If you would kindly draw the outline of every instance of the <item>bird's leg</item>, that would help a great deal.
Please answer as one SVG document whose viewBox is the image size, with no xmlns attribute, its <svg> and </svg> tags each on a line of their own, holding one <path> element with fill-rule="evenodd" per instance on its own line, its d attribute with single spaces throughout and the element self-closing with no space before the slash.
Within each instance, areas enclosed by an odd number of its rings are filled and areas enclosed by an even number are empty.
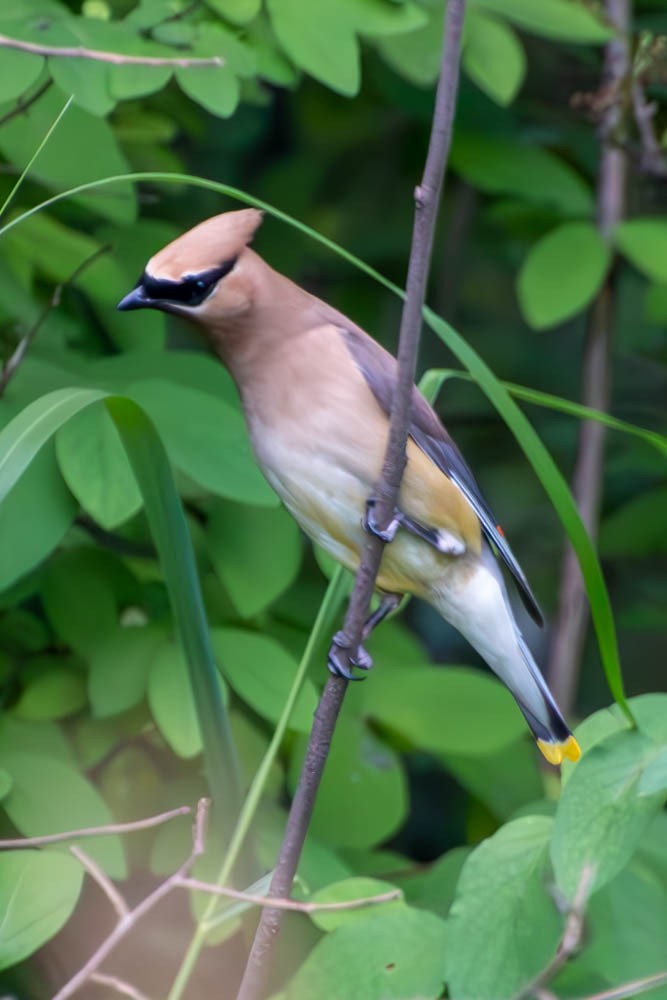
<svg viewBox="0 0 667 1000">
<path fill-rule="evenodd" d="M 345 677 L 349 680 L 359 680 L 364 679 L 355 676 L 349 668 L 350 665 L 366 671 L 372 667 L 373 663 L 372 658 L 360 643 L 353 652 L 344 632 L 340 631 L 334 635 L 327 659 L 328 669 L 334 674 Z M 401 600 L 401 595 L 395 594 L 383 594 L 379 606 L 365 621 L 362 631 L 362 640 L 366 639 L 378 624 L 397 608 Z"/>
<path fill-rule="evenodd" d="M 429 544 L 441 553 L 452 556 L 459 556 L 466 550 L 463 542 L 445 529 L 427 527 L 395 508 L 393 517 L 386 530 L 378 529 L 371 512 L 376 503 L 375 498 L 370 498 L 367 502 L 367 511 L 362 521 L 363 528 L 388 543 L 394 540 L 399 527 Z"/>
<path fill-rule="evenodd" d="M 380 529 L 377 525 L 373 516 L 372 512 L 377 502 L 375 498 L 371 497 L 367 500 L 366 507 L 366 512 L 362 520 L 362 527 L 367 531 L 379 538 L 386 543 L 392 542 L 401 524 L 398 510 L 394 512 L 394 516 L 386 529 Z"/>
</svg>

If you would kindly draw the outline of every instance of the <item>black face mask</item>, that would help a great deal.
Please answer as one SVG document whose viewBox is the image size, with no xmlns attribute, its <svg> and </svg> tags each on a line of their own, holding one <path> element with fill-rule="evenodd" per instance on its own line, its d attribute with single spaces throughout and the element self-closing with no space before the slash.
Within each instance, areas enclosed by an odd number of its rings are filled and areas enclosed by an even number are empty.
<svg viewBox="0 0 667 1000">
<path fill-rule="evenodd" d="M 144 272 L 138 284 L 142 290 L 147 301 L 146 305 L 150 304 L 151 300 L 158 302 L 169 302 L 190 307 L 195 307 L 201 304 L 211 293 L 218 282 L 231 271 L 236 263 L 237 257 L 217 267 L 185 278 L 179 281 L 172 281 L 165 279 L 156 279 Z"/>
</svg>

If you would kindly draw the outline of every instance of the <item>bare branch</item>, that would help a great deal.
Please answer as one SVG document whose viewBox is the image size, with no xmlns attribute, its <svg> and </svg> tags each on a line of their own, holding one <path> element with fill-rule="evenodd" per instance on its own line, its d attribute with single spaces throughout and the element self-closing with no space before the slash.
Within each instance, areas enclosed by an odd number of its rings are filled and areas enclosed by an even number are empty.
<svg viewBox="0 0 667 1000">
<path fill-rule="evenodd" d="M 95 861 L 81 849 L 73 845 L 69 849 L 72 854 L 80 863 L 101 889 L 110 901 L 120 919 L 127 917 L 130 912 L 126 902 L 107 875 Z"/>
<path fill-rule="evenodd" d="M 403 894 L 398 888 L 378 895 L 351 900 L 337 902 L 321 903 L 295 900 L 255 894 L 244 892 L 186 877 L 177 879 L 178 886 L 185 889 L 201 891 L 211 894 L 263 907 L 269 907 L 275 909 L 305 913 L 346 911 L 377 905 L 401 899 Z"/>
<path fill-rule="evenodd" d="M 109 975 L 102 973 L 94 973 L 89 977 L 90 981 L 109 988 L 122 996 L 128 997 L 132 1000 L 150 1000 L 144 994 L 131 984 L 124 981 L 115 976 Z"/>
<path fill-rule="evenodd" d="M 56 286 L 49 302 L 30 329 L 22 338 L 11 356 L 5 363 L 0 374 L 0 398 L 4 393 L 8 384 L 18 369 L 41 327 L 52 311 L 59 306 L 64 289 L 75 282 L 85 270 L 101 256 L 111 249 L 111 245 L 106 245 L 97 249 L 77 267 L 67 279 Z"/>
<path fill-rule="evenodd" d="M 579 948 L 583 936 L 585 911 L 596 870 L 594 865 L 587 865 L 583 867 L 575 895 L 567 915 L 560 941 L 554 956 L 540 973 L 515 996 L 512 1000 L 529 1000 L 535 998 L 545 997 L 545 989 Z"/>
<path fill-rule="evenodd" d="M 609 989 L 584 998 L 582 1000 L 628 1000 L 642 994 L 650 991 L 660 986 L 667 984 L 667 971 L 653 975 Z"/>
<path fill-rule="evenodd" d="M 198 803 L 193 831 L 193 845 L 190 855 L 177 871 L 162 883 L 133 909 L 121 917 L 113 930 L 81 968 L 54 996 L 51 1000 L 66 1000 L 74 994 L 98 971 L 99 967 L 116 947 L 146 914 L 152 910 L 162 899 L 178 886 L 181 879 L 187 876 L 194 862 L 203 850 L 203 837 L 210 801 L 202 798 Z"/>
<path fill-rule="evenodd" d="M 621 144 L 625 110 L 623 96 L 630 71 L 630 0 L 606 0 L 607 15 L 618 31 L 605 47 L 603 90 L 615 95 L 603 112 L 601 129 L 602 145 L 597 190 L 598 227 L 603 238 L 609 240 L 615 226 L 625 215 L 627 156 Z M 569 544 L 565 552 L 561 574 L 557 615 L 554 621 L 547 673 L 552 691 L 565 715 L 569 715 L 575 698 L 589 617 L 583 580 L 577 558 Z M 582 366 L 582 404 L 605 412 L 609 410 L 612 330 L 615 308 L 614 274 L 610 272 L 590 310 Z M 572 488 L 584 524 L 593 539 L 597 534 L 602 484 L 605 432 L 604 425 L 586 421 L 581 425 Z"/>
<path fill-rule="evenodd" d="M 51 79 L 46 79 L 33 94 L 28 97 L 22 96 L 17 102 L 14 108 L 13 108 L 0 117 L 0 128 L 13 119 L 28 111 L 37 101 L 49 90 L 53 82 Z"/>
<path fill-rule="evenodd" d="M 124 834 L 143 830 L 166 823 L 177 817 L 187 815 L 193 811 L 187 806 L 183 806 L 140 820 L 126 823 L 110 824 L 104 826 L 85 828 L 29 838 L 17 838 L 0 840 L 0 849 L 34 848 L 81 838 L 102 836 L 112 834 Z"/>
<path fill-rule="evenodd" d="M 415 191 L 415 215 L 404 304 L 400 327 L 397 382 L 392 405 L 388 440 L 381 477 L 374 493 L 374 516 L 380 530 L 392 521 L 406 460 L 406 445 L 424 301 L 441 188 L 449 152 L 458 84 L 462 28 L 465 10 L 465 0 L 449 0 L 446 6 L 443 47 L 428 152 L 422 181 Z M 345 678 L 333 676 L 327 682 L 317 708 L 302 770 L 290 811 L 283 840 L 269 890 L 272 897 L 284 898 L 289 895 L 303 846 L 336 723 L 348 684 Z M 342 648 L 353 649 L 358 647 L 385 545 L 376 535 L 367 535 L 342 631 Z M 265 908 L 261 916 L 237 1000 L 256 1000 L 263 993 L 283 912 L 275 908 Z"/>
<path fill-rule="evenodd" d="M 640 140 L 640 155 L 639 166 L 642 171 L 653 176 L 662 178 L 667 177 L 667 160 L 665 156 L 665 151 L 661 146 L 655 133 L 654 120 L 657 109 L 657 103 L 647 101 L 643 86 L 640 80 L 635 80 L 632 87 L 632 102 L 634 117 Z"/>
<path fill-rule="evenodd" d="M 177 68 L 200 67 L 221 67 L 226 62 L 219 56 L 202 58 L 162 57 L 136 56 L 80 47 L 59 47 L 24 41 L 0 34 L 0 48 L 8 48 L 39 56 L 84 59 L 118 65 L 137 65 L 159 67 L 171 66 Z"/>
</svg>

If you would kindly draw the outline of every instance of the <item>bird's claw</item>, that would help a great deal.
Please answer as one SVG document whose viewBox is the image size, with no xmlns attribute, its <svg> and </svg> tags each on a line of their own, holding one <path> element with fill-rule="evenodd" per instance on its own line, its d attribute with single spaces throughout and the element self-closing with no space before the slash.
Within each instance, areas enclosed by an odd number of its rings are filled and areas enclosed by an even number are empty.
<svg viewBox="0 0 667 1000">
<path fill-rule="evenodd" d="M 334 636 L 327 658 L 327 667 L 332 674 L 354 681 L 362 680 L 365 678 L 356 676 L 349 667 L 354 667 L 367 671 L 373 666 L 372 658 L 361 644 L 352 652 L 348 640 L 343 632 L 339 631 Z"/>
<path fill-rule="evenodd" d="M 375 498 L 369 498 L 366 505 L 366 512 L 362 520 L 362 525 L 365 530 L 379 538 L 386 543 L 390 543 L 394 539 L 401 524 L 399 512 L 395 510 L 395 515 L 389 524 L 386 529 L 380 529 L 373 518 L 372 511 L 376 504 Z"/>
</svg>

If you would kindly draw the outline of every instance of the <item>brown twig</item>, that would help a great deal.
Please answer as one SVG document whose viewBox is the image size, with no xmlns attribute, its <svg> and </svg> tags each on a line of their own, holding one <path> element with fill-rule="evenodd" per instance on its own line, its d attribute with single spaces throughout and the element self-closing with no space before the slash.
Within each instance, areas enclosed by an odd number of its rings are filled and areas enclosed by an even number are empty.
<svg viewBox="0 0 667 1000">
<path fill-rule="evenodd" d="M 663 985 L 667 984 L 667 971 L 660 973 L 614 987 L 581 999 L 583 1000 L 628 1000 Z"/>
<path fill-rule="evenodd" d="M 198 804 L 193 829 L 192 849 L 187 859 L 175 873 L 158 886 L 132 910 L 128 910 L 120 918 L 112 931 L 83 966 L 75 974 L 54 996 L 51 1000 L 66 1000 L 78 991 L 98 970 L 101 964 L 142 918 L 176 887 L 179 878 L 187 876 L 196 859 L 203 853 L 204 834 L 210 800 L 201 799 Z M 96 873 L 95 879 L 104 889 L 105 893 L 109 896 L 108 887 L 101 884 L 109 880 L 104 873 Z"/>
<path fill-rule="evenodd" d="M 583 935 L 585 910 L 595 875 L 595 865 L 585 865 L 582 870 L 578 886 L 571 905 L 567 914 L 562 934 L 555 954 L 540 973 L 516 994 L 513 1000 L 527 1000 L 534 998 L 544 997 L 544 990 L 579 948 Z"/>
<path fill-rule="evenodd" d="M 321 903 L 295 900 L 245 892 L 186 877 L 177 878 L 176 884 L 181 888 L 200 891 L 253 905 L 309 914 L 319 912 L 335 912 L 363 908 L 401 899 L 403 894 L 399 889 L 391 890 L 379 895 L 337 902 Z"/>
<path fill-rule="evenodd" d="M 83 838 L 114 834 L 124 834 L 143 830 L 166 823 L 177 817 L 191 814 L 192 810 L 187 806 L 182 806 L 141 820 L 124 823 L 110 824 L 104 826 L 85 828 L 58 833 L 28 838 L 0 839 L 0 849 L 33 848 Z"/>
<path fill-rule="evenodd" d="M 164 57 L 136 56 L 87 48 L 82 46 L 68 47 L 59 47 L 24 41 L 0 34 L 0 48 L 8 48 L 43 57 L 74 58 L 108 63 L 114 65 L 136 65 L 160 67 L 170 66 L 178 68 L 199 67 L 219 67 L 224 65 L 225 60 L 218 56 L 202 58 Z"/>
<path fill-rule="evenodd" d="M 126 982 L 115 976 L 97 972 L 92 974 L 89 978 L 90 981 L 106 987 L 113 990 L 121 996 L 128 997 L 132 1000 L 148 1000 L 145 994 L 140 991 L 131 984 Z"/>
<path fill-rule="evenodd" d="M 657 109 L 657 103 L 647 101 L 642 82 L 638 79 L 632 84 L 632 101 L 633 113 L 640 141 L 640 151 L 639 166 L 641 171 L 656 177 L 667 178 L 667 161 L 664 150 L 655 134 L 654 120 Z"/>
<path fill-rule="evenodd" d="M 189 873 L 196 859 L 204 853 L 209 801 L 203 798 L 198 804 L 193 829 L 191 853 L 179 868 L 132 910 L 114 884 L 97 863 L 79 848 L 72 846 L 70 850 L 109 900 L 117 915 L 117 923 L 111 932 L 82 967 L 56 994 L 52 1000 L 66 1000 L 91 980 L 110 986 L 123 995 L 139 1000 L 145 1000 L 142 994 L 130 984 L 98 972 L 100 966 L 123 939 L 136 927 L 137 923 L 169 893 L 176 889 L 204 892 L 262 907 L 268 907 L 305 913 L 346 911 L 379 904 L 403 898 L 399 888 L 374 896 L 337 902 L 309 902 L 270 897 L 239 891 L 191 878 Z M 94 833 L 126 832 L 150 827 L 192 810 L 183 808 L 130 824 L 116 824 L 96 829 Z M 91 830 L 70 832 L 55 836 L 61 839 L 90 835 Z M 34 838 L 42 842 L 53 843 L 53 838 Z"/>
<path fill-rule="evenodd" d="M 630 71 L 630 0 L 606 0 L 607 15 L 618 31 L 605 47 L 603 86 L 610 88 L 619 97 L 605 109 L 602 124 L 602 143 L 597 192 L 598 224 L 602 237 L 609 241 L 614 227 L 625 214 L 627 155 L 618 141 L 623 125 L 624 110 L 621 95 Z M 547 673 L 552 690 L 565 715 L 569 715 L 575 698 L 589 616 L 583 580 L 574 550 L 568 545 L 565 554 L 561 574 L 557 615 L 554 624 Z M 613 275 L 611 271 L 590 310 L 582 368 L 582 404 L 605 412 L 609 410 L 611 340 L 615 306 Z M 581 424 L 572 486 L 582 519 L 592 538 L 597 534 L 602 484 L 605 431 L 604 425 L 590 420 Z"/>
<path fill-rule="evenodd" d="M 90 981 L 113 990 L 121 996 L 127 997 L 131 1000 L 150 1000 L 147 996 L 131 984 L 115 976 L 97 972 L 92 974 L 89 978 Z"/>
<path fill-rule="evenodd" d="M 465 0 L 449 0 L 446 7 L 442 56 L 429 145 L 422 182 L 415 191 L 415 215 L 405 297 L 400 327 L 397 382 L 392 405 L 388 442 L 381 477 L 374 493 L 374 515 L 380 528 L 386 527 L 393 517 L 406 460 L 406 446 L 424 301 L 441 188 L 449 152 L 458 85 L 462 28 L 465 10 Z M 305 839 L 336 723 L 348 683 L 343 677 L 330 677 L 326 684 L 317 708 L 305 758 L 269 891 L 272 896 L 287 897 L 290 892 Z M 376 536 L 369 535 L 366 540 L 342 630 L 343 648 L 354 649 L 359 645 L 385 544 Z M 262 913 L 237 1000 L 257 1000 L 264 993 L 282 916 L 282 910 L 267 908 Z"/>
<path fill-rule="evenodd" d="M 14 118 L 28 111 L 33 105 L 38 100 L 49 90 L 53 83 L 52 79 L 46 79 L 33 94 L 28 97 L 22 96 L 17 102 L 14 108 L 13 108 L 0 117 L 0 128 Z"/>
<path fill-rule="evenodd" d="M 59 306 L 64 289 L 75 282 L 85 270 L 101 256 L 111 249 L 111 245 L 106 245 L 97 249 L 77 267 L 67 279 L 56 286 L 50 300 L 28 332 L 22 337 L 14 351 L 4 364 L 0 376 L 0 398 L 4 393 L 8 384 L 18 369 L 41 327 L 52 311 Z"/>
</svg>

